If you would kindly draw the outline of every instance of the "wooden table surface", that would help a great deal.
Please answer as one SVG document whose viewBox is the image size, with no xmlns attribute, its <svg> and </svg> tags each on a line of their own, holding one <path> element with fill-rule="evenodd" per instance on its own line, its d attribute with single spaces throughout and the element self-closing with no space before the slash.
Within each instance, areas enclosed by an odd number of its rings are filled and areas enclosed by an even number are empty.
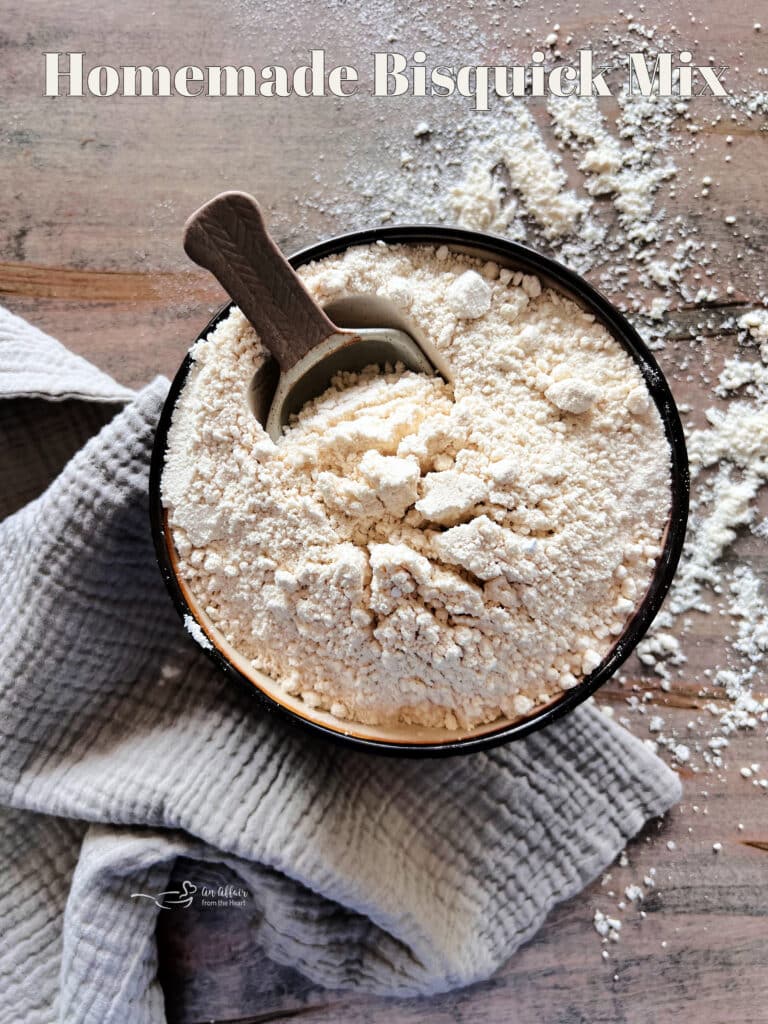
<svg viewBox="0 0 768 1024">
<path fill-rule="evenodd" d="M 366 63 L 370 50 L 426 46 L 433 55 L 450 50 L 475 65 L 501 53 L 522 61 L 555 24 L 586 44 L 606 27 L 626 24 L 626 14 L 666 29 L 705 60 L 711 54 L 731 68 L 729 85 L 764 86 L 768 10 L 763 0 L 687 5 L 672 17 L 659 0 L 620 13 L 604 0 L 548 6 L 478 0 L 475 4 L 377 1 L 370 4 L 230 0 L 167 5 L 141 0 L 96 6 L 79 0 L 6 0 L 0 34 L 0 181 L 0 297 L 8 305 L 128 385 L 140 386 L 158 373 L 170 374 L 223 293 L 204 274 L 190 269 L 180 249 L 180 228 L 189 211 L 223 187 L 255 191 L 270 209 L 275 233 L 287 250 L 366 222 L 365 202 L 343 220 L 337 203 L 302 202 L 307 195 L 339 196 L 345 172 L 373 167 L 397 169 L 399 146 L 425 116 L 439 116 L 436 101 L 311 100 L 43 99 L 43 50 L 85 51 L 92 63 L 298 63 L 312 45 L 325 48 L 331 61 Z M 768 794 L 739 776 L 738 766 L 768 760 L 765 729 L 734 734 L 722 772 L 697 774 L 682 765 L 685 799 L 662 821 L 651 823 L 627 849 L 628 862 L 555 911 L 538 935 L 489 982 L 430 1000 L 391 1001 L 320 989 L 297 974 L 265 961 L 253 941 L 254 911 L 228 909 L 160 915 L 161 970 L 171 1021 L 344 1021 L 435 1024 L 484 1020 L 521 1023 L 768 1022 Z M 717 325 L 762 294 L 768 220 L 765 118 L 756 117 L 731 129 L 717 123 L 704 127 L 702 148 L 683 169 L 667 211 L 719 245 L 714 283 L 737 287 L 731 302 L 702 313 L 681 303 L 669 313 L 674 332 L 660 356 L 679 400 L 689 403 L 695 423 L 712 400 L 711 391 L 680 365 L 687 359 L 720 362 L 736 340 Z M 725 619 L 694 615 L 686 647 L 689 662 L 669 693 L 633 659 L 624 686 L 612 682 L 598 697 L 622 718 L 635 683 L 672 727 L 695 740 L 706 696 L 700 671 L 723 662 Z M 610 911 L 626 885 L 636 882 L 654 866 L 657 885 L 639 910 L 625 911 L 622 937 L 605 962 L 592 920 L 595 907 Z M 732 161 L 720 183 L 716 213 L 697 202 L 695 184 L 711 170 L 724 130 L 733 131 Z M 765 543 L 745 530 L 730 552 L 766 576 Z M 726 212 L 751 225 L 748 240 L 724 224 Z M 645 719 L 634 714 L 629 725 L 648 737 Z M 762 12 L 765 32 L 753 29 Z"/>
</svg>

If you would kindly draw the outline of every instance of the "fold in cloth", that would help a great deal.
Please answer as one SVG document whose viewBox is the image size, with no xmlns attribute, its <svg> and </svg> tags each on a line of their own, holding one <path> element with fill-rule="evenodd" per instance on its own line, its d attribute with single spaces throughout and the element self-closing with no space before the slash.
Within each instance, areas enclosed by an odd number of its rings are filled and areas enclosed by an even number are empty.
<svg viewBox="0 0 768 1024">
<path fill-rule="evenodd" d="M 24 464 L 25 493 L 36 479 L 39 496 L 0 522 L 0 731 L 0 853 L 4 867 L 0 881 L 0 1016 L 3 1020 L 149 1024 L 165 1020 L 155 944 L 156 905 L 131 894 L 163 892 L 177 857 L 225 863 L 251 895 L 265 953 L 323 985 L 394 995 L 434 993 L 486 978 L 537 930 L 552 906 L 574 894 L 603 870 L 644 823 L 680 798 L 680 780 L 641 742 L 589 705 L 522 741 L 476 755 L 438 761 L 378 758 L 326 745 L 264 712 L 208 661 L 178 621 L 155 563 L 148 522 L 147 478 L 154 429 L 168 385 L 161 377 L 134 395 L 15 316 L 0 310 L 0 376 L 3 490 L 21 493 L 11 476 Z M 122 402 L 116 414 L 74 454 L 51 483 L 47 447 L 80 441 L 94 423 L 86 402 Z M 46 416 L 8 416 L 23 395 L 64 401 L 53 439 Z"/>
</svg>

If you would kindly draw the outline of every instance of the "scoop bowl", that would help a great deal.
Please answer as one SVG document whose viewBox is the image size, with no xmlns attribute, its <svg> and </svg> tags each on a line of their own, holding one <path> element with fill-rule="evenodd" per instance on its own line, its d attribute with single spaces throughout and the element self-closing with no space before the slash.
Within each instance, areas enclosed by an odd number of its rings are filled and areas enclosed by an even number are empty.
<svg viewBox="0 0 768 1024">
<path fill-rule="evenodd" d="M 213 274 L 249 320 L 272 358 L 261 365 L 249 387 L 250 407 L 274 441 L 279 441 L 292 416 L 309 400 L 321 394 L 338 371 L 359 371 L 371 364 L 393 366 L 399 362 L 412 371 L 431 374 L 437 369 L 414 339 L 404 331 L 394 328 L 374 328 L 341 330 L 315 302 L 267 230 L 259 203 L 250 195 L 236 190 L 220 193 L 189 216 L 184 229 L 184 248 L 190 258 Z"/>
</svg>

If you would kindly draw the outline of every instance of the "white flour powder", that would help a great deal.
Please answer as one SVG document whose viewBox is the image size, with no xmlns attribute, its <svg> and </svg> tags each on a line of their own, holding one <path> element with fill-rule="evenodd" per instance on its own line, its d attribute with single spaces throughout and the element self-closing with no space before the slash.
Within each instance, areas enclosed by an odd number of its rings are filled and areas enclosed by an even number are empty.
<svg viewBox="0 0 768 1024">
<path fill-rule="evenodd" d="M 237 310 L 193 351 L 194 365 L 171 425 L 163 492 L 184 578 L 216 628 L 255 666 L 310 705 L 365 724 L 402 722 L 456 728 L 525 714 L 573 685 L 602 661 L 644 592 L 654 568 L 669 507 L 669 451 L 661 421 L 634 362 L 594 318 L 531 278 L 440 249 L 382 245 L 358 248 L 304 268 L 300 275 L 323 305 L 354 293 L 386 296 L 444 357 L 454 372 L 454 383 L 407 372 L 344 374 L 304 410 L 279 445 L 274 445 L 248 409 L 245 392 L 264 353 L 253 331 Z"/>
</svg>

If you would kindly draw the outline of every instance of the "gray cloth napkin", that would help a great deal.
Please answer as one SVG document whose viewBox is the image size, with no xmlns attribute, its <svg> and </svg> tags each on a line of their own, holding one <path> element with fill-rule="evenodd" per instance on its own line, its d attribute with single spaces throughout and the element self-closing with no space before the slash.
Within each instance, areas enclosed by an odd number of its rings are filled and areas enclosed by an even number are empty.
<svg viewBox="0 0 768 1024">
<path fill-rule="evenodd" d="M 0 523 L 0 858 L 0 1017 L 3 1021 L 140 1024 L 165 1020 L 155 947 L 156 905 L 130 895 L 165 891 L 177 856 L 227 864 L 260 911 L 260 940 L 268 956 L 321 984 L 395 995 L 434 993 L 486 978 L 538 929 L 551 907 L 573 895 L 604 869 L 649 817 L 662 813 L 680 797 L 679 779 L 650 750 L 591 705 L 533 736 L 487 753 L 440 761 L 383 759 L 338 749 L 294 731 L 234 687 L 203 655 L 176 616 L 154 560 L 147 513 L 148 459 L 167 382 L 160 377 L 137 394 L 128 391 L 20 319 L 0 310 L 0 463 L 5 508 L 34 497 Z"/>
</svg>

